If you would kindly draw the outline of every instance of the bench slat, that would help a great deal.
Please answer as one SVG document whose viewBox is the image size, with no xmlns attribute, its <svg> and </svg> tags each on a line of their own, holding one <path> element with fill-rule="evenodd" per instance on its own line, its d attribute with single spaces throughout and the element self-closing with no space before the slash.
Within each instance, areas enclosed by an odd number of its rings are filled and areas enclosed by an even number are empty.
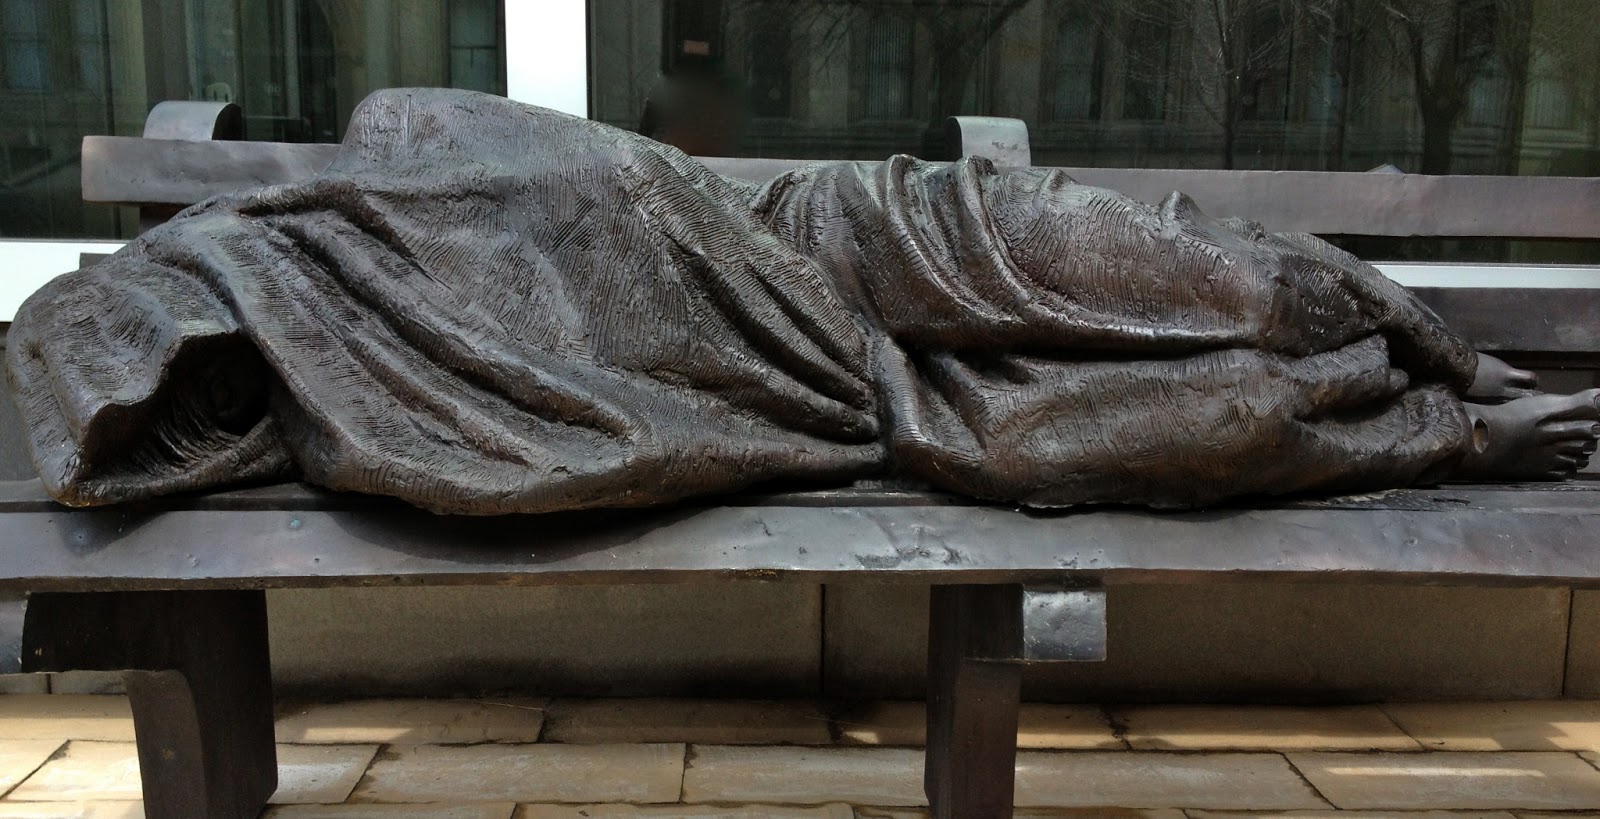
<svg viewBox="0 0 1600 819">
<path fill-rule="evenodd" d="M 1600 289 L 1540 288 L 1413 288 L 1414 292 L 1440 316 L 1450 328 L 1485 352 L 1554 354 L 1592 356 L 1600 354 Z"/>
<path fill-rule="evenodd" d="M 1140 201 L 1157 202 L 1176 189 L 1191 195 L 1209 215 L 1252 218 L 1274 231 L 1398 237 L 1482 237 L 1540 239 L 1600 239 L 1600 179 L 1565 177 L 1531 177 L 1319 172 L 1075 168 L 1064 170 L 1083 184 L 1111 188 Z"/>
<path fill-rule="evenodd" d="M 1191 194 L 1208 213 L 1254 218 L 1274 230 L 1350 235 L 1600 239 L 1600 178 L 1408 175 L 1404 174 L 1164 169 L 1063 168 L 1082 183 L 1116 189 L 1136 199 L 1155 203 L 1176 189 Z M 214 142 L 90 136 L 83 142 L 83 199 L 101 203 L 189 205 L 219 193 L 306 178 L 328 165 L 339 146 L 249 142 Z M 808 162 L 795 160 L 704 159 L 716 172 L 761 182 Z"/>
<path fill-rule="evenodd" d="M 140 205 L 190 205 L 219 194 L 305 179 L 324 169 L 337 153 L 338 145 L 215 141 L 164 140 L 127 137 L 85 136 L 82 146 L 82 197 L 85 202 Z"/>
<path fill-rule="evenodd" d="M 1255 503 L 1233 502 L 1227 509 L 1327 509 L 1409 511 L 1437 511 L 1441 509 L 1586 510 L 1600 505 L 1600 476 L 1584 476 L 1570 483 L 1450 484 L 1442 488 L 1407 488 L 1362 495 L 1267 499 Z M 414 513 L 418 510 L 396 499 L 364 493 L 338 492 L 299 482 L 286 482 L 197 494 L 173 495 L 124 507 L 142 515 L 183 511 L 239 512 L 246 511 L 359 511 L 367 514 Z M 773 492 L 747 491 L 683 502 L 679 508 L 725 507 L 995 507 L 992 503 L 967 496 L 935 491 L 888 487 L 866 482 L 833 488 Z M 0 481 L 0 513 L 77 511 L 88 515 L 108 510 L 70 510 L 52 501 L 36 479 Z M 573 513 L 574 514 L 649 514 L 639 512 Z M 529 516 L 528 521 L 547 520 L 549 516 Z M 1094 510 L 1086 506 L 1079 514 Z"/>
<path fill-rule="evenodd" d="M 1262 508 L 1230 508 L 1167 514 L 1118 508 L 1049 515 L 978 505 L 775 505 L 683 507 L 644 512 L 607 512 L 485 518 L 440 517 L 377 498 L 346 498 L 348 507 L 296 511 L 279 495 L 278 508 L 247 512 L 184 508 L 185 498 L 133 507 L 70 511 L 13 499 L 0 517 L 0 588 L 39 591 L 346 586 L 350 585 L 643 583 L 749 579 L 813 582 L 970 583 L 1079 581 L 1178 583 L 1255 580 L 1600 587 L 1600 554 L 1592 535 L 1600 526 L 1600 483 L 1581 482 L 1540 489 L 1461 486 Z"/>
</svg>

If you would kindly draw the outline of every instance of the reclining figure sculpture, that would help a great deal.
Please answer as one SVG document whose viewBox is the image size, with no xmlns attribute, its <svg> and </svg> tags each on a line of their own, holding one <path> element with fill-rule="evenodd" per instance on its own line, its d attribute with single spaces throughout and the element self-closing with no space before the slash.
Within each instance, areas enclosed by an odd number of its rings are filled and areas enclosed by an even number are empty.
<svg viewBox="0 0 1600 819">
<path fill-rule="evenodd" d="M 1408 292 L 1365 263 L 1309 235 L 1274 235 L 1249 222 L 1211 220 L 1179 193 L 1153 208 L 1041 168 L 1000 172 L 985 160 L 820 164 L 756 186 L 718 176 L 678 150 L 596 123 L 490 96 L 441 89 L 377 92 L 356 111 L 338 158 L 318 177 L 201 202 L 97 266 L 58 278 L 24 304 L 10 333 L 9 372 L 46 488 L 67 505 L 103 504 L 248 481 L 296 477 L 334 489 L 391 495 L 438 512 L 483 514 L 651 505 L 773 482 L 893 477 L 984 498 L 1044 507 L 1109 502 L 1184 508 L 1251 494 L 1372 490 L 1446 478 L 1562 479 L 1588 461 L 1600 424 L 1597 390 L 1570 396 L 1535 395 L 1531 376 L 1476 353 Z"/>
</svg>

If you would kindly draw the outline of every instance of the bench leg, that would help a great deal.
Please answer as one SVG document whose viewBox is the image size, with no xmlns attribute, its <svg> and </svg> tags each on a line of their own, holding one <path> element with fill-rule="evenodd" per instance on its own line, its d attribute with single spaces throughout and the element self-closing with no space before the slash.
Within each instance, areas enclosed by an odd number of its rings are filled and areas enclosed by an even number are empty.
<svg viewBox="0 0 1600 819">
<path fill-rule="evenodd" d="M 142 779 L 145 815 L 150 819 L 255 819 L 277 787 L 265 592 L 258 591 L 157 591 L 142 592 L 38 594 L 29 600 L 24 631 L 24 667 L 30 671 L 121 670 L 132 705 Z"/>
<path fill-rule="evenodd" d="M 1021 585 L 956 585 L 932 587 L 929 642 L 929 679 L 925 789 L 933 819 L 1008 819 L 1012 818 L 1021 672 L 1022 596 Z"/>
</svg>

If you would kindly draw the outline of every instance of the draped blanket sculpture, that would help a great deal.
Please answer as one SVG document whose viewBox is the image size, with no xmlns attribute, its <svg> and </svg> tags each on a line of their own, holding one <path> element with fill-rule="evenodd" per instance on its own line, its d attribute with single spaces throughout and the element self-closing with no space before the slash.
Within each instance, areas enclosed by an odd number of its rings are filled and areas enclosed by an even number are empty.
<svg viewBox="0 0 1600 819">
<path fill-rule="evenodd" d="M 1398 486 L 1452 468 L 1473 438 L 1460 395 L 1474 377 L 1477 355 L 1409 294 L 1364 263 L 1312 237 L 1269 235 L 1250 223 L 1211 221 L 1179 194 L 1154 209 L 1046 170 L 998 171 L 982 159 L 937 166 L 911 159 L 817 165 L 756 187 L 720 177 L 675 149 L 596 123 L 467 91 L 399 90 L 376 93 L 356 111 L 338 159 L 315 179 L 215 198 L 195 206 L 99 265 L 55 280 L 24 305 L 9 338 L 10 372 L 46 488 L 66 504 L 95 504 L 291 475 L 334 489 L 389 494 L 438 512 L 497 513 L 647 505 L 785 479 L 840 481 L 890 474 L 985 498 L 1048 506 L 1107 501 L 1184 507 L 1244 494 Z"/>
</svg>

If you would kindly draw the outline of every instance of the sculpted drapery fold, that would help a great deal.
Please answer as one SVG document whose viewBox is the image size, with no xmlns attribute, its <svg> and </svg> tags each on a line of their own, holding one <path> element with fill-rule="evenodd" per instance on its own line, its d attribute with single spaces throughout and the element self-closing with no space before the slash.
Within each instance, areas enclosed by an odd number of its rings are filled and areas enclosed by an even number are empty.
<svg viewBox="0 0 1600 819">
<path fill-rule="evenodd" d="M 679 151 L 602 125 L 484 95 L 438 89 L 376 93 L 358 109 L 336 162 L 316 179 L 202 202 L 95 267 L 55 280 L 24 306 L 9 338 L 10 371 L 46 487 L 66 503 L 95 504 L 291 475 L 337 489 L 390 494 L 441 512 L 498 513 L 655 504 L 776 481 L 840 482 L 889 474 L 994 499 L 1053 506 L 1098 501 L 1189 506 L 1247 493 L 1401 485 L 1458 455 L 1468 436 L 1458 393 L 1472 377 L 1473 353 L 1408 294 L 1368 266 L 1310 237 L 1276 237 L 1246 223 L 1214 223 L 1180 195 L 1153 209 L 1043 170 L 1000 173 L 981 159 L 936 166 L 911 159 L 819 165 L 780 177 L 759 190 L 719 177 Z"/>
</svg>

